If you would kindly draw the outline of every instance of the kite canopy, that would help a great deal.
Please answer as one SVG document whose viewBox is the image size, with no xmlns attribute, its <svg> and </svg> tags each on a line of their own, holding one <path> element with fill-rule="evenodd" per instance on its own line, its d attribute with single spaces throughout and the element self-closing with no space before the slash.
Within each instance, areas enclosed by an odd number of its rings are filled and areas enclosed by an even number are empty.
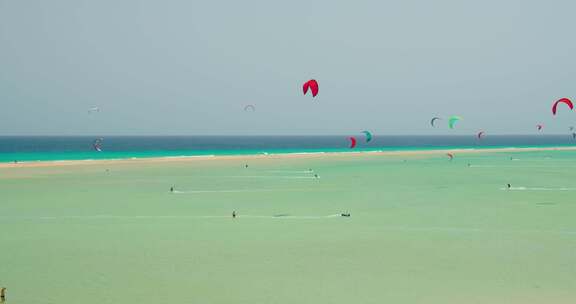
<svg viewBox="0 0 576 304">
<path fill-rule="evenodd" d="M 450 160 L 453 160 L 454 156 L 452 153 L 447 153 L 446 155 L 448 156 Z"/>
<path fill-rule="evenodd" d="M 558 104 L 561 103 L 565 103 L 572 111 L 574 107 L 572 102 L 570 99 L 566 98 L 562 98 L 553 103 L 552 110 L 553 115 L 556 115 L 557 109 Z"/>
<path fill-rule="evenodd" d="M 88 112 L 89 113 L 99 112 L 100 111 L 99 107 L 93 107 L 89 109 Z"/>
<path fill-rule="evenodd" d="M 368 131 L 365 130 L 360 133 L 364 133 L 366 137 L 366 142 L 370 142 L 372 139 L 372 134 Z"/>
<path fill-rule="evenodd" d="M 349 137 L 350 143 L 351 141 L 350 146 L 350 148 L 355 148 L 356 146 L 356 144 L 357 142 L 355 137 Z"/>
<path fill-rule="evenodd" d="M 462 120 L 462 117 L 454 115 L 450 117 L 448 121 L 449 128 L 452 129 L 454 128 L 455 123 L 459 121 L 460 120 Z"/>
<path fill-rule="evenodd" d="M 479 139 L 482 139 L 484 137 L 485 133 L 484 131 L 480 131 L 477 135 L 478 140 Z"/>
<path fill-rule="evenodd" d="M 303 84 L 303 93 L 305 96 L 310 88 L 312 95 L 314 97 L 318 94 L 319 90 L 318 82 L 316 80 L 312 79 Z"/>
<path fill-rule="evenodd" d="M 436 120 L 441 120 L 441 118 L 439 117 L 435 117 L 431 119 L 430 123 L 432 127 L 435 127 L 435 124 L 434 124 Z"/>
<path fill-rule="evenodd" d="M 250 104 L 248 106 L 247 104 L 244 108 L 244 111 L 254 111 L 256 110 L 254 105 Z"/>
<path fill-rule="evenodd" d="M 541 124 L 537 124 L 537 128 L 539 131 L 543 129 L 544 126 Z"/>
</svg>

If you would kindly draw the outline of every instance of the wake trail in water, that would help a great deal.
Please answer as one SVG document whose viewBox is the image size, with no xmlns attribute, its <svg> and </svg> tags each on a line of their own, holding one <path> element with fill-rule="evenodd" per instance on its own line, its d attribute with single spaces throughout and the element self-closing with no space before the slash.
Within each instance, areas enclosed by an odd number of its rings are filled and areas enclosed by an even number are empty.
<svg viewBox="0 0 576 304">
<path fill-rule="evenodd" d="M 271 171 L 266 171 L 264 172 L 275 173 L 306 173 L 313 174 L 314 172 L 315 171 L 304 170 L 300 171 L 294 170 L 269 170 Z"/>
<path fill-rule="evenodd" d="M 40 221 L 76 220 L 129 220 L 162 219 L 222 219 L 227 218 L 232 219 L 232 216 L 228 215 L 71 215 L 67 216 L 0 216 L 0 221 L 5 220 L 17 220 Z M 319 215 L 298 215 L 280 214 L 278 215 L 237 215 L 235 219 L 240 219 L 244 218 L 249 219 L 324 219 L 342 217 L 341 214 Z"/>
<path fill-rule="evenodd" d="M 537 187 L 510 187 L 512 188 L 502 187 L 504 188 L 500 188 L 500 190 L 511 191 L 576 191 L 576 188 L 571 188 L 563 187 L 557 188 Z"/>
<path fill-rule="evenodd" d="M 383 230 L 397 231 L 414 232 L 436 232 L 459 233 L 544 233 L 566 235 L 576 235 L 576 230 L 550 230 L 542 229 L 544 230 L 534 229 L 520 229 L 516 230 L 512 229 L 511 230 L 489 229 L 474 228 L 458 227 L 417 227 L 395 226 L 382 227 Z"/>
<path fill-rule="evenodd" d="M 576 168 L 576 167 L 572 166 L 531 166 L 511 165 L 471 165 L 468 167 L 473 168 L 545 168 L 549 169 L 566 168 Z"/>
<path fill-rule="evenodd" d="M 318 179 L 321 177 L 309 176 L 293 176 L 289 175 L 285 176 L 263 175 L 243 175 L 241 176 L 223 176 L 221 177 L 228 178 L 252 178 L 273 179 Z"/>
<path fill-rule="evenodd" d="M 235 189 L 213 190 L 183 190 L 185 191 L 175 190 L 172 192 L 175 194 L 191 194 L 214 193 L 246 193 L 269 192 L 301 192 L 318 191 L 315 189 L 308 189 L 303 188 L 299 189 Z"/>
</svg>

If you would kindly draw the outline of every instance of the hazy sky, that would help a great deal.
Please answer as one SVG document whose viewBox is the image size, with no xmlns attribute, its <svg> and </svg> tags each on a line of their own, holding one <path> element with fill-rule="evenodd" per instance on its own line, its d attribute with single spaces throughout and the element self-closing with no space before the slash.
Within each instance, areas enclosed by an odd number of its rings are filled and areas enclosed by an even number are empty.
<svg viewBox="0 0 576 304">
<path fill-rule="evenodd" d="M 576 1 L 405 1 L 291 1 L 89 0 L 0 0 L 0 135 L 59 134 L 351 134 L 367 128 L 378 134 L 468 134 L 483 129 L 489 134 L 536 133 L 536 123 L 544 123 L 547 133 L 568 133 L 568 127 L 576 122 L 576 113 L 561 108 L 557 117 L 551 117 L 551 102 L 560 97 L 576 97 L 576 41 L 574 37 Z M 445 127 L 430 129 L 430 117 L 460 114 L 465 119 L 453 132 Z M 302 96 L 301 84 L 311 78 L 319 80 L 320 92 L 316 98 Z M 89 116 L 88 108 L 99 105 L 101 113 Z M 256 104 L 256 112 L 243 112 L 245 104 Z"/>
</svg>

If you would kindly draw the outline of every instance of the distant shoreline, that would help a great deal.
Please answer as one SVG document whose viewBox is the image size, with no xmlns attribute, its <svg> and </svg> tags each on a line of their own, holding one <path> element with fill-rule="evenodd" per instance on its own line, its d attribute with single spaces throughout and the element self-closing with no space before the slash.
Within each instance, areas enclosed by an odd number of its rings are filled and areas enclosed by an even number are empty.
<svg viewBox="0 0 576 304">
<path fill-rule="evenodd" d="M 463 153 L 491 153 L 553 151 L 576 151 L 576 147 L 566 147 L 559 146 L 555 147 L 520 147 L 498 148 L 460 148 L 448 149 L 444 148 L 421 150 L 357 151 L 341 152 L 302 152 L 270 153 L 249 154 L 237 155 L 206 155 L 151 157 L 107 159 L 69 160 L 29 161 L 15 163 L 11 162 L 0 163 L 0 168 L 22 168 L 45 167 L 71 166 L 88 165 L 100 165 L 162 163 L 202 161 L 235 160 L 276 159 L 313 158 L 338 157 L 379 156 L 407 156 L 430 155 L 440 155 L 448 153 L 458 154 Z"/>
</svg>

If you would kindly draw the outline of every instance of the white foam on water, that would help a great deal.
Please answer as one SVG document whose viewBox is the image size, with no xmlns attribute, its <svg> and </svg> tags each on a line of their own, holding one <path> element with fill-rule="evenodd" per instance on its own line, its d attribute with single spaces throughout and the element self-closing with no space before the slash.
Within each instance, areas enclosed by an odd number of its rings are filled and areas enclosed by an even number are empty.
<svg viewBox="0 0 576 304">
<path fill-rule="evenodd" d="M 216 157 L 216 155 L 212 154 L 207 154 L 205 155 L 189 155 L 171 156 L 164 156 L 160 158 L 171 159 L 189 158 L 204 158 L 211 157 L 209 158 Z"/>
<path fill-rule="evenodd" d="M 326 152 L 323 152 L 319 151 L 317 152 L 296 152 L 284 153 L 282 154 L 295 155 L 319 155 L 326 154 Z"/>
</svg>

